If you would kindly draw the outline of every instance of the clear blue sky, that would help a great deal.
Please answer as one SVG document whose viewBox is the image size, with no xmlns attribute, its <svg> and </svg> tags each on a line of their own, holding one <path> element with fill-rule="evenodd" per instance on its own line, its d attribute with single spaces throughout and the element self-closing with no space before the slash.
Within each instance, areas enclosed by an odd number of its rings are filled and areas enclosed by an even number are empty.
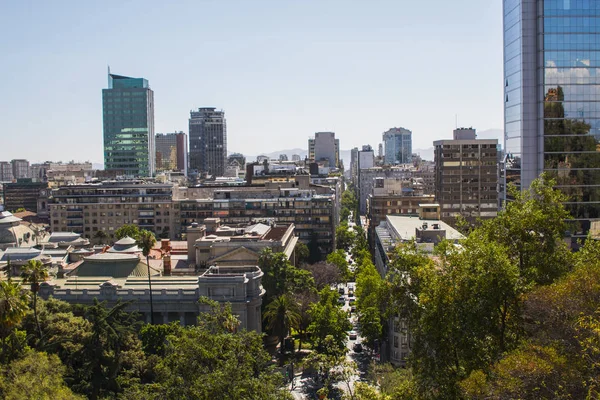
<svg viewBox="0 0 600 400">
<path fill-rule="evenodd" d="M 0 83 L 0 159 L 25 158 L 32 160 L 84 160 L 103 162 L 101 91 L 107 84 L 106 72 L 108 63 L 113 73 L 147 78 L 155 94 L 155 132 L 187 131 L 190 108 L 209 106 L 225 109 L 228 126 L 228 149 L 252 155 L 307 145 L 307 138 L 316 131 L 334 130 L 344 150 L 367 143 L 377 147 L 383 131 L 397 125 L 413 130 L 413 148 L 430 148 L 433 140 L 451 137 L 457 113 L 459 125 L 472 126 L 480 130 L 503 127 L 501 0 L 360 0 L 301 0 L 85 1 L 18 1 L 4 1 L 0 6 Z"/>
</svg>

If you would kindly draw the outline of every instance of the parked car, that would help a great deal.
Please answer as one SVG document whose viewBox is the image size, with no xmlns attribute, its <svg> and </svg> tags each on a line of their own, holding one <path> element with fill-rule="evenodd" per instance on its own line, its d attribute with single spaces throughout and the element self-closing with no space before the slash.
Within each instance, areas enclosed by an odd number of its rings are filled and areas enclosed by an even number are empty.
<svg viewBox="0 0 600 400">
<path fill-rule="evenodd" d="M 358 353 L 362 352 L 363 348 L 361 344 L 359 343 L 355 343 L 353 346 L 353 351 Z"/>
<path fill-rule="evenodd" d="M 341 305 L 345 305 L 346 300 L 344 296 L 339 297 L 339 300 L 338 300 Z"/>
<path fill-rule="evenodd" d="M 338 289 L 338 293 L 341 294 L 345 294 L 345 291 L 343 287 L 341 287 Z"/>
<path fill-rule="evenodd" d="M 352 340 L 356 340 L 357 338 L 357 332 L 355 331 L 350 331 L 349 334 L 349 339 Z"/>
</svg>

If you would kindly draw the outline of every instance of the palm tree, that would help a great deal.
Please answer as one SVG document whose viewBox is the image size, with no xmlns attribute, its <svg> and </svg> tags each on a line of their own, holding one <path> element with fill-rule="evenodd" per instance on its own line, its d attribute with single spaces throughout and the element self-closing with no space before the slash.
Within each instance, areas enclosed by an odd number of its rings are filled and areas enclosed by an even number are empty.
<svg viewBox="0 0 600 400">
<path fill-rule="evenodd" d="M 21 285 L 10 280 L 4 281 L 0 281 L 0 339 L 2 343 L 2 349 L 1 360 L 5 363 L 7 355 L 7 339 L 10 335 L 14 326 L 20 323 L 22 319 L 26 314 L 29 308 L 29 294 L 21 289 Z"/>
<path fill-rule="evenodd" d="M 275 298 L 266 306 L 263 318 L 267 323 L 267 328 L 277 335 L 280 343 L 280 365 L 283 365 L 284 357 L 284 341 L 291 328 L 297 327 L 300 321 L 300 316 L 298 306 L 296 302 L 292 300 L 290 296 L 285 294 Z"/>
<path fill-rule="evenodd" d="M 153 303 L 152 291 L 151 280 L 151 274 L 149 262 L 149 255 L 151 250 L 154 246 L 156 242 L 156 239 L 153 233 L 147 230 L 141 230 L 138 236 L 137 244 L 142 250 L 142 254 L 146 257 L 148 272 L 148 278 L 150 298 L 150 306 L 151 320 L 151 324 L 154 324 Z"/>
<path fill-rule="evenodd" d="M 29 283 L 33 294 L 33 307 L 35 322 L 41 339 L 42 334 L 38 319 L 37 308 L 37 294 L 39 291 L 40 283 L 45 281 L 49 278 L 48 270 L 41 261 L 35 259 L 31 260 L 23 267 L 21 275 L 24 283 Z"/>
</svg>

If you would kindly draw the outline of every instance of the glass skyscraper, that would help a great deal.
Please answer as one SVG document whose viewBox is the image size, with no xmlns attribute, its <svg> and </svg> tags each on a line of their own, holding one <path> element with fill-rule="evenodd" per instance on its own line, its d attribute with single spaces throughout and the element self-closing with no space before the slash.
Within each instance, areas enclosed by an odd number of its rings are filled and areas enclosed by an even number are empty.
<svg viewBox="0 0 600 400">
<path fill-rule="evenodd" d="M 125 174 L 140 177 L 152 176 L 155 169 L 154 157 L 155 153 L 154 110 L 153 92 L 150 88 L 147 79 L 115 75 L 108 73 L 108 89 L 102 89 L 103 101 L 104 162 L 105 169 L 121 171 Z"/>
<path fill-rule="evenodd" d="M 600 0 L 503 0 L 504 22 L 505 154 L 500 187 L 501 197 L 507 199 L 506 187 L 511 183 L 524 190 L 544 171 L 557 181 L 557 187 L 569 196 L 566 206 L 578 223 L 574 233 L 584 236 L 600 213 Z"/>
<path fill-rule="evenodd" d="M 402 128 L 392 128 L 382 134 L 385 148 L 384 162 L 386 165 L 407 164 L 412 162 L 412 131 Z"/>
</svg>

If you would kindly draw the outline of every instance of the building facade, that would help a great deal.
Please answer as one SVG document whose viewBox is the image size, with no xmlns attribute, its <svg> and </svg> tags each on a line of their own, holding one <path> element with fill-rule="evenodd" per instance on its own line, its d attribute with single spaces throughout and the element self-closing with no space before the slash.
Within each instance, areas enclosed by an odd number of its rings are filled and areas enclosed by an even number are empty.
<svg viewBox="0 0 600 400">
<path fill-rule="evenodd" d="M 154 232 L 157 236 L 174 238 L 174 232 L 178 217 L 178 211 L 172 201 L 172 184 L 149 184 L 135 181 L 127 182 L 106 181 L 98 184 L 88 184 L 65 186 L 53 190 L 48 202 L 50 225 L 52 232 L 74 232 L 82 235 L 86 238 L 91 239 L 98 237 L 98 231 L 103 231 L 107 238 L 114 237 L 114 231 L 126 224 L 134 224 L 142 228 Z"/>
<path fill-rule="evenodd" d="M 308 157 L 310 160 L 319 161 L 327 160 L 329 163 L 329 168 L 339 168 L 340 164 L 339 153 L 339 139 L 335 139 L 335 132 L 316 132 L 314 138 L 309 138 L 308 143 Z"/>
<path fill-rule="evenodd" d="M 202 174 L 206 174 L 215 177 L 224 175 L 227 158 L 227 138 L 226 119 L 222 110 L 218 111 L 214 108 L 200 108 L 196 111 L 190 111 L 189 128 L 189 168 L 195 170 Z"/>
<path fill-rule="evenodd" d="M 29 168 L 30 165 L 28 160 L 22 159 L 12 159 L 11 162 L 13 178 L 15 179 L 26 178 L 31 178 Z"/>
<path fill-rule="evenodd" d="M 359 169 L 358 190 L 359 211 L 361 215 L 367 215 L 367 199 L 372 192 L 375 184 L 375 178 L 393 178 L 405 180 L 412 177 L 412 170 L 408 168 L 398 167 L 392 167 L 387 166 L 383 167 L 376 167 L 364 169 Z"/>
<path fill-rule="evenodd" d="M 154 100 L 153 93 L 146 79 L 116 75 L 108 73 L 108 88 L 102 90 L 103 104 L 104 160 L 104 166 L 106 170 L 121 170 L 127 175 L 138 177 L 148 177 L 153 175 L 155 170 L 155 163 Z"/>
<path fill-rule="evenodd" d="M 35 182 L 30 178 L 21 178 L 13 182 L 4 184 L 4 205 L 6 210 L 15 211 L 18 209 L 23 208 L 29 211 L 37 212 L 38 208 L 38 199 L 40 196 L 41 191 L 47 189 L 47 183 L 43 182 Z"/>
<path fill-rule="evenodd" d="M 187 175 L 187 160 L 188 156 L 187 143 L 187 135 L 183 132 L 177 132 L 164 134 L 160 133 L 156 134 L 155 147 L 156 145 L 156 156 L 155 160 L 156 164 L 156 171 L 179 171 Z"/>
<path fill-rule="evenodd" d="M 382 134 L 385 147 L 385 154 L 384 161 L 386 165 L 407 164 L 412 162 L 412 132 L 404 128 L 392 128 Z"/>
<path fill-rule="evenodd" d="M 0 182 L 11 182 L 14 178 L 12 170 L 12 166 L 10 162 L 4 161 L 0 161 Z"/>
<path fill-rule="evenodd" d="M 472 222 L 479 218 L 491 218 L 497 216 L 498 206 L 498 140 L 476 140 L 476 130 L 471 128 L 461 128 L 454 131 L 453 140 L 442 140 L 434 142 L 435 160 L 435 191 L 436 199 L 441 207 L 441 218 L 445 221 L 453 221 L 456 217 L 461 216 Z"/>
<path fill-rule="evenodd" d="M 508 199 L 507 185 L 512 184 L 521 189 L 527 189 L 535 178 L 544 171 L 557 181 L 557 187 L 569 196 L 566 207 L 571 213 L 579 228 L 573 230 L 574 236 L 584 237 L 592 223 L 600 217 L 600 93 L 597 89 L 600 79 L 596 71 L 600 65 L 600 39 L 598 35 L 600 11 L 595 1 L 535 0 L 503 0 L 504 50 L 505 157 L 503 165 L 500 190 L 502 199 Z"/>
</svg>

